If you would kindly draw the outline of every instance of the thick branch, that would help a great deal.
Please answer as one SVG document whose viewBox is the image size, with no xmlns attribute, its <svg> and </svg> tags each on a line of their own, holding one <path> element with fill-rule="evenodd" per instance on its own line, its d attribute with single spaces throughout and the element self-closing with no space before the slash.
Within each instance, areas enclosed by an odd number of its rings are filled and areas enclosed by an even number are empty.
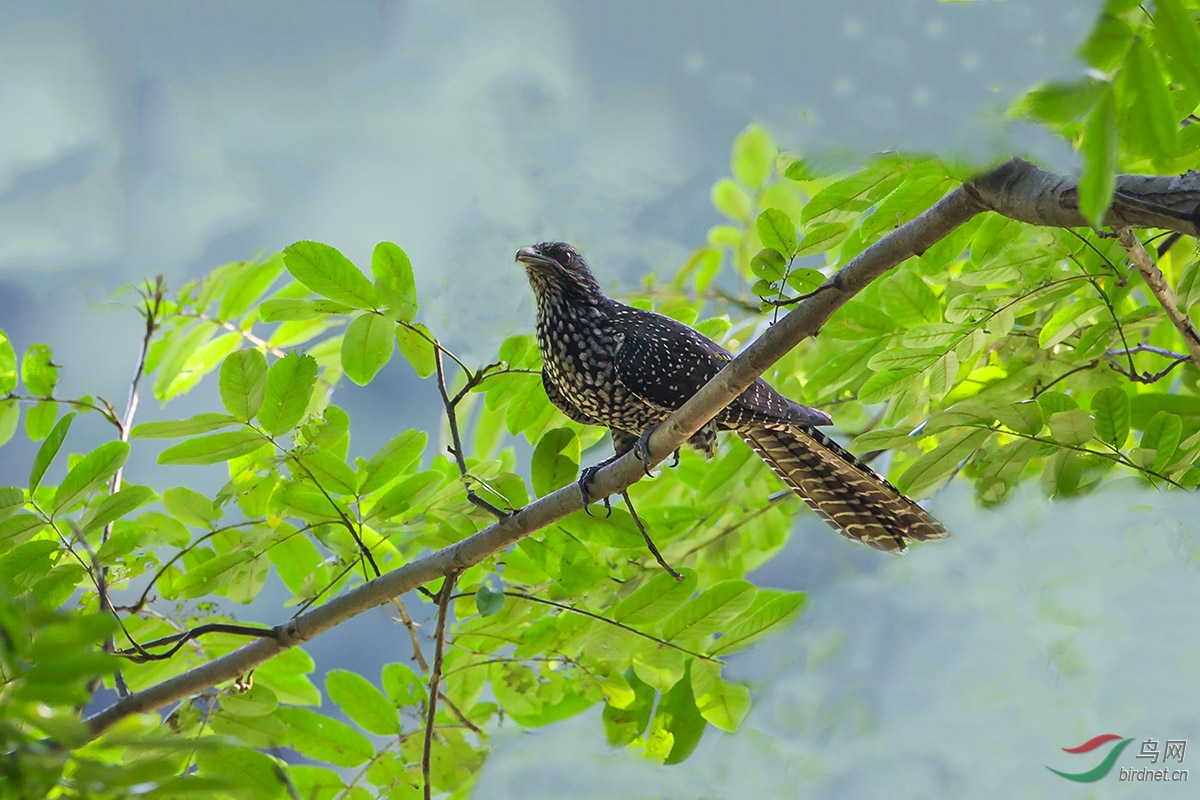
<svg viewBox="0 0 1200 800">
<path fill-rule="evenodd" d="M 258 640 L 220 658 L 118 701 L 89 719 L 92 735 L 96 737 L 125 716 L 152 711 L 228 680 L 234 679 L 288 648 L 294 647 L 354 616 L 448 574 L 458 573 L 582 507 L 579 490 L 573 485 L 554 492 L 464 540 L 406 564 L 275 628 L 275 636 Z M 868 248 L 829 280 L 830 288 L 803 302 L 750 346 L 657 429 L 649 441 L 653 464 L 672 452 L 745 389 L 761 373 L 803 339 L 816 333 L 837 309 L 870 282 L 912 255 L 919 254 L 984 209 L 961 187 L 953 191 L 925 213 Z M 591 491 L 596 497 L 618 494 L 645 475 L 642 463 L 631 452 L 596 474 Z"/>
<path fill-rule="evenodd" d="M 656 429 L 650 440 L 651 463 L 660 462 L 734 399 L 762 372 L 805 338 L 815 334 L 837 309 L 872 281 L 911 256 L 918 255 L 977 214 L 989 210 L 1032 224 L 1056 227 L 1088 226 L 1077 207 L 1077 183 L 1069 177 L 1049 173 L 1027 162 L 1014 159 L 946 195 L 935 206 L 866 249 L 827 282 L 826 289 L 806 299 L 746 349 L 681 408 Z M 582 507 L 578 489 L 572 485 L 546 496 L 468 538 L 409 563 L 275 628 L 274 637 L 258 640 L 220 658 L 118 701 L 88 720 L 95 737 L 126 716 L 151 711 L 238 676 L 290 647 L 297 646 L 347 619 L 451 573 L 457 573 Z M 1190 235 L 1200 234 L 1195 211 L 1200 203 L 1200 171 L 1172 177 L 1119 176 L 1117 198 L 1105 221 L 1115 226 L 1154 227 Z M 644 476 L 643 464 L 631 453 L 596 473 L 591 490 L 596 497 L 618 494 Z"/>
<path fill-rule="evenodd" d="M 670 454 L 746 388 L 759 375 L 803 339 L 815 334 L 841 305 L 875 279 L 909 257 L 921 253 L 981 211 L 992 210 L 1020 221 L 1052 227 L 1080 227 L 1088 225 L 1077 209 L 1075 181 L 1015 159 L 949 193 L 931 209 L 869 247 L 831 278 L 826 289 L 807 299 L 753 343 L 655 431 L 649 443 L 653 464 Z M 236 677 L 290 647 L 296 646 L 349 618 L 450 573 L 457 573 L 582 507 L 578 488 L 571 486 L 550 494 L 465 540 L 411 562 L 277 627 L 274 637 L 258 640 L 236 651 L 115 703 L 89 720 L 94 737 L 128 715 L 151 711 Z M 1200 233 L 1195 214 L 1200 201 L 1200 171 L 1172 177 L 1122 176 L 1118 178 L 1118 196 L 1105 221 L 1115 226 L 1155 227 L 1191 235 Z M 617 495 L 644 475 L 642 463 L 631 453 L 596 473 L 591 492 L 596 496 Z"/>
<path fill-rule="evenodd" d="M 967 184 L 986 208 L 1015 220 L 1046 227 L 1091 227 L 1078 209 L 1078 183 L 1075 178 L 1046 171 L 1027 161 L 1014 159 L 993 170 L 975 178 Z M 1200 171 L 1190 171 L 1181 175 L 1170 176 L 1118 175 L 1115 197 L 1104 222 L 1115 229 L 1127 227 L 1158 228 L 1192 236 L 1200 235 Z"/>
</svg>

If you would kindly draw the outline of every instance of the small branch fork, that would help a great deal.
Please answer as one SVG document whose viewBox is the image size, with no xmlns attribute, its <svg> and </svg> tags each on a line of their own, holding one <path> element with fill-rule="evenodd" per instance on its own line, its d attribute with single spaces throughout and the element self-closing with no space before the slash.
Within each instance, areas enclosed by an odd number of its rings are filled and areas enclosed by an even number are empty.
<svg viewBox="0 0 1200 800">
<path fill-rule="evenodd" d="M 1089 227 L 1073 199 L 1079 187 L 1072 178 L 1043 171 L 1029 163 L 1014 159 L 950 191 L 930 209 L 871 244 L 830 278 L 821 292 L 803 301 L 762 334 L 678 410 L 656 428 L 649 441 L 652 465 L 665 458 L 745 390 L 756 378 L 805 338 L 815 335 L 837 309 L 876 279 L 908 258 L 921 253 L 985 210 L 1043 227 Z M 272 637 L 257 638 L 239 649 L 121 699 L 87 719 L 92 739 L 130 715 L 152 711 L 245 674 L 263 662 L 393 598 L 464 570 L 583 507 L 578 487 L 573 485 L 544 496 L 461 541 L 409 562 L 275 627 Z M 1118 176 L 1120 197 L 1155 198 L 1161 201 L 1149 210 L 1129 202 L 1109 211 L 1105 223 L 1117 227 L 1154 227 L 1194 236 L 1200 232 L 1193 209 L 1200 194 L 1200 172 L 1174 176 Z M 597 494 L 618 494 L 644 476 L 643 463 L 628 453 L 597 472 L 592 483 Z M 1163 213 L 1160 208 L 1170 208 L 1181 213 Z"/>
<path fill-rule="evenodd" d="M 1167 314 L 1168 318 L 1183 338 L 1191 362 L 1200 369 L 1200 334 L 1185 311 L 1179 308 L 1176 296 L 1160 270 L 1148 253 L 1132 228 L 1124 227 L 1118 231 L 1118 240 L 1129 256 L 1134 266 L 1143 278 L 1147 286 Z"/>
<path fill-rule="evenodd" d="M 472 481 L 476 480 L 469 472 L 466 466 L 457 417 L 457 406 L 470 390 L 477 386 L 494 371 L 502 367 L 502 363 L 494 363 L 474 372 L 464 367 L 467 376 L 467 382 L 452 399 L 448 392 L 442 356 L 444 349 L 438 342 L 433 341 L 436 371 L 439 391 L 443 400 L 451 436 L 451 444 L 450 451 L 454 457 L 461 475 L 468 501 L 499 519 L 504 518 L 510 514 L 477 495 L 472 487 Z"/>
</svg>

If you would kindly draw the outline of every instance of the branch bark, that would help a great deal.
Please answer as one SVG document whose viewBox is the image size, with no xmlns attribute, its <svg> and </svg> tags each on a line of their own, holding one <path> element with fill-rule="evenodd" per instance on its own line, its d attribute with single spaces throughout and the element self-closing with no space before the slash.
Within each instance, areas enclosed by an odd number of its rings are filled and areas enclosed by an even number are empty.
<svg viewBox="0 0 1200 800">
<path fill-rule="evenodd" d="M 1043 171 L 1028 162 L 1013 160 L 955 189 L 927 211 L 874 243 L 829 279 L 826 289 L 803 301 L 742 352 L 693 397 L 654 431 L 649 443 L 652 464 L 663 460 L 745 389 L 752 381 L 802 340 L 816 334 L 837 309 L 875 279 L 913 255 L 918 255 L 979 213 L 989 209 L 1018 220 L 1051 227 L 1081 227 L 1087 224 L 1074 205 L 1076 185 L 1072 179 Z M 275 628 L 273 637 L 257 640 L 227 655 L 122 699 L 88 719 L 93 738 L 126 716 L 152 711 L 238 676 L 287 649 L 299 645 L 343 621 L 444 576 L 460 572 L 582 507 L 578 489 L 572 485 L 542 498 L 464 540 L 406 564 Z M 1109 212 L 1113 224 L 1156 227 L 1193 235 L 1200 232 L 1192 216 L 1200 197 L 1200 171 L 1174 177 L 1121 176 L 1117 189 L 1135 200 Z M 596 497 L 618 494 L 644 476 L 643 464 L 630 453 L 596 473 L 592 492 Z"/>
<path fill-rule="evenodd" d="M 1166 313 L 1168 318 L 1182 337 L 1193 364 L 1200 368 L 1200 334 L 1186 312 L 1178 307 L 1177 297 L 1161 271 L 1144 247 L 1132 228 L 1121 228 L 1118 234 L 1119 241 L 1124 248 L 1149 289 Z"/>
</svg>

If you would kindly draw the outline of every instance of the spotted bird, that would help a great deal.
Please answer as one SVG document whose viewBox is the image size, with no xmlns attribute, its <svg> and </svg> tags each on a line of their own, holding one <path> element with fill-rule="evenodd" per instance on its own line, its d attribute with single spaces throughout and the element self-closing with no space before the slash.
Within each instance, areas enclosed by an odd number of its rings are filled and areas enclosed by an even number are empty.
<svg viewBox="0 0 1200 800">
<path fill-rule="evenodd" d="M 720 371 L 733 357 L 716 342 L 674 319 L 614 301 L 604 294 L 580 252 L 564 242 L 542 242 L 516 252 L 536 297 L 536 337 L 543 358 L 542 383 L 551 402 L 576 423 L 605 426 L 611 430 L 616 459 L 633 449 L 644 461 L 649 433 Z M 908 542 L 946 538 L 946 530 L 935 518 L 815 427 L 832 423 L 827 413 L 792 402 L 759 378 L 688 441 L 710 459 L 715 453 L 717 431 L 734 430 L 806 504 L 843 535 L 884 551 L 904 552 Z M 586 505 L 588 501 L 587 484 L 596 469 L 614 459 L 583 471 L 579 484 Z"/>
</svg>

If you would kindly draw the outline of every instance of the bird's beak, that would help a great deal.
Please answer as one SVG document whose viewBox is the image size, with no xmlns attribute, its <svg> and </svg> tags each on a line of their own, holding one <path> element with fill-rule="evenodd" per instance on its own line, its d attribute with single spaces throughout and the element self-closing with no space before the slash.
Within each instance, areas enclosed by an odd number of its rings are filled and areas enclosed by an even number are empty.
<svg viewBox="0 0 1200 800">
<path fill-rule="evenodd" d="M 516 261 L 520 262 L 529 266 L 549 266 L 554 265 L 554 261 L 541 253 L 533 247 L 525 247 L 518 250 L 515 257 Z"/>
</svg>

